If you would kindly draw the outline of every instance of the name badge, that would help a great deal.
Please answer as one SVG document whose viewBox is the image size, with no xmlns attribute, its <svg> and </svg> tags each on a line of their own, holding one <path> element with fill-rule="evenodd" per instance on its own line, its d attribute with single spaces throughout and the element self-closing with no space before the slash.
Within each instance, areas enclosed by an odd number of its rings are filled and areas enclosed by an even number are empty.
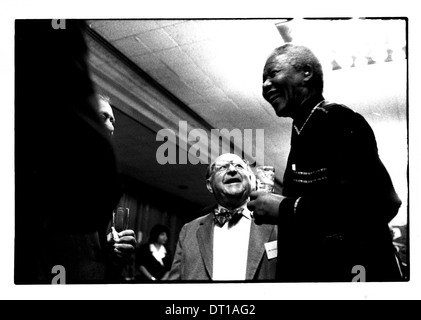
<svg viewBox="0 0 421 320">
<path fill-rule="evenodd" d="M 277 257 L 277 240 L 270 242 L 264 244 L 266 250 L 267 256 L 269 260 Z"/>
</svg>

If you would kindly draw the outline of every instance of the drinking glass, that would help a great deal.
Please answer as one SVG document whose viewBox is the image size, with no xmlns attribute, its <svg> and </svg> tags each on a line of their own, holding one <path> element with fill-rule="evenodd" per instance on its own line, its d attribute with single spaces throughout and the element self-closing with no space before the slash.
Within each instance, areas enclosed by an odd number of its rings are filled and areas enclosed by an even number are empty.
<svg viewBox="0 0 421 320">
<path fill-rule="evenodd" d="M 114 228 L 118 233 L 124 230 L 128 230 L 129 220 L 129 208 L 119 207 L 117 207 L 113 212 L 112 226 L 114 227 Z"/>
<path fill-rule="evenodd" d="M 275 168 L 272 166 L 259 166 L 257 167 L 256 168 L 256 184 L 257 182 L 256 189 L 258 190 L 262 190 L 266 192 L 273 193 L 274 191 L 275 172 Z"/>
</svg>

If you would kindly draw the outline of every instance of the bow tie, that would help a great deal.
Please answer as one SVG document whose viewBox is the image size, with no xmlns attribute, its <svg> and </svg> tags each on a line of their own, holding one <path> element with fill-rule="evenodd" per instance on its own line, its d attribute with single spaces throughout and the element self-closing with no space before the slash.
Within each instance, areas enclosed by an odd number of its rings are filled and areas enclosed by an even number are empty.
<svg viewBox="0 0 421 320">
<path fill-rule="evenodd" d="M 221 227 L 227 222 L 231 220 L 235 217 L 237 221 L 242 217 L 242 213 L 244 210 L 244 208 L 238 208 L 233 210 L 229 210 L 224 208 L 216 208 L 214 211 L 214 217 L 215 223 Z"/>
</svg>

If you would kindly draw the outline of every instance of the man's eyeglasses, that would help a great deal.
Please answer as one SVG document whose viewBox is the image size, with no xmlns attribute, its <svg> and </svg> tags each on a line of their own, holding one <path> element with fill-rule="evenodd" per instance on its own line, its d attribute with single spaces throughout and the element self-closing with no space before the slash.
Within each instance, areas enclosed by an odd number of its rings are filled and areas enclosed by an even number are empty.
<svg viewBox="0 0 421 320">
<path fill-rule="evenodd" d="M 231 167 L 229 166 L 233 166 L 235 170 L 247 170 L 248 164 L 249 163 L 245 160 L 242 161 L 244 162 L 232 161 L 226 161 L 215 163 L 213 168 L 213 172 L 212 174 L 218 173 L 226 171 Z"/>
</svg>

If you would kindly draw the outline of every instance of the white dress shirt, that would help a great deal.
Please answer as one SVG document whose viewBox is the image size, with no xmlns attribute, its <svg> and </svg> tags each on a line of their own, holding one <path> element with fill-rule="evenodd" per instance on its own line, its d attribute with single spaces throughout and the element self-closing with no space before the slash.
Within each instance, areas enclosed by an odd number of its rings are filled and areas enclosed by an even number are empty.
<svg viewBox="0 0 421 320">
<path fill-rule="evenodd" d="M 251 223 L 252 221 L 250 213 L 245 202 L 244 206 L 243 216 L 235 225 L 231 226 L 226 222 L 223 227 L 216 225 L 214 227 L 213 250 L 213 280 L 224 280 L 228 281 L 233 280 L 246 280 L 246 274 L 249 242 Z"/>
<path fill-rule="evenodd" d="M 152 254 L 159 263 L 164 266 L 163 258 L 165 257 L 167 252 L 164 246 L 162 244 L 159 249 L 153 244 L 151 243 L 149 247 Z"/>
</svg>

